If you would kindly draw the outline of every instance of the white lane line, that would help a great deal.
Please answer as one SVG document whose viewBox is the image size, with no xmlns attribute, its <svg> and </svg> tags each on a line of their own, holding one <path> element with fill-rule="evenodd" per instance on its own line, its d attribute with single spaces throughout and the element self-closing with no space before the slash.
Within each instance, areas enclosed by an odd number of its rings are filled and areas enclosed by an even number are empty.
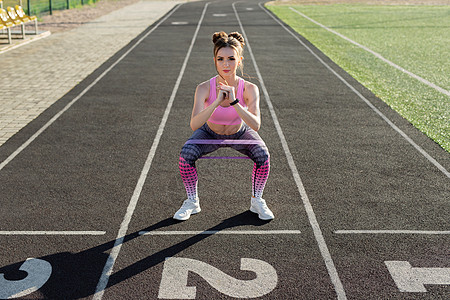
<svg viewBox="0 0 450 300">
<path fill-rule="evenodd" d="M 153 236 L 164 235 L 217 235 L 215 234 L 224 235 L 269 235 L 292 234 L 301 234 L 301 231 L 297 230 L 239 230 L 208 230 L 204 231 L 143 231 L 139 232 L 139 235 L 149 235 Z"/>
<path fill-rule="evenodd" d="M 301 179 L 283 132 L 268 93 L 251 48 L 248 37 L 247 37 L 239 16 L 235 7 L 235 3 L 233 3 L 233 8 L 235 13 L 243 35 L 246 41 L 247 48 L 252 60 L 269 109 L 278 134 L 288 162 L 305 208 L 306 212 L 321 254 L 323 258 L 331 280 L 334 286 L 338 299 L 342 300 L 347 299 L 345 291 L 338 274 L 332 258 L 316 217 Z"/>
<path fill-rule="evenodd" d="M 102 298 L 107 285 L 115 263 L 119 253 L 130 222 L 138 201 L 149 171 L 163 132 L 177 92 L 187 65 L 189 59 L 206 11 L 209 3 L 206 3 L 199 21 L 198 25 L 194 34 L 178 77 L 174 87 L 160 124 L 152 145 L 131 199 L 119 230 L 113 247 L 109 255 L 97 285 L 93 299 L 98 300 Z M 168 14 L 160 23 L 166 19 L 172 14 Z"/>
<path fill-rule="evenodd" d="M 409 71 L 385 58 L 380 54 L 363 45 L 360 44 L 341 34 L 320 23 L 291 7 L 289 9 L 326 30 L 357 46 L 372 54 L 376 57 L 393 67 L 399 70 L 416 79 L 443 94 L 450 96 L 450 91 L 446 90 L 427 80 Z"/>
<path fill-rule="evenodd" d="M 275 17 L 266 9 L 260 3 L 259 6 L 281 26 L 289 33 L 304 47 L 320 62 L 331 72 L 348 87 L 362 100 L 375 112 L 398 133 L 406 140 L 418 151 L 445 175 L 450 179 L 450 172 L 446 170 L 443 166 L 432 157 L 422 148 L 418 145 L 405 133 L 392 122 L 366 98 L 360 93 L 342 77 L 335 71 L 325 62 L 310 48 L 302 41 L 297 36 Z"/>
<path fill-rule="evenodd" d="M 53 117 L 42 127 L 25 142 L 0 164 L 0 171 L 19 154 L 28 146 L 38 137 L 50 126 L 65 112 L 93 87 L 120 62 L 132 51 L 149 35 L 164 21 L 174 12 L 178 9 L 178 5 L 172 12 L 170 12 L 168 16 L 157 23 L 158 24 L 142 37 L 108 68 L 100 75 L 89 85 L 60 111 Z"/>
<path fill-rule="evenodd" d="M 336 234 L 410 234 L 429 235 L 449 235 L 450 231 L 436 231 L 416 230 L 337 230 L 333 232 Z"/>
<path fill-rule="evenodd" d="M 104 231 L 0 231 L 0 235 L 103 235 L 107 233 Z"/>
</svg>

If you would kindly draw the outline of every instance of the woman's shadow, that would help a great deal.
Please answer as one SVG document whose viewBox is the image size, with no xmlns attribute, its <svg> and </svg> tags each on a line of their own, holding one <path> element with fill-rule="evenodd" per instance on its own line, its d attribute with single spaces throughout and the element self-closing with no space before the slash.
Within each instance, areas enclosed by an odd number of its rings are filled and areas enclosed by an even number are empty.
<svg viewBox="0 0 450 300">
<path fill-rule="evenodd" d="M 92 248 L 77 253 L 61 252 L 37 258 L 46 261 L 51 264 L 52 268 L 51 276 L 48 280 L 38 291 L 44 299 L 77 299 L 87 297 L 94 294 L 104 266 L 107 261 L 109 256 L 108 252 L 115 246 L 116 240 L 112 240 Z M 165 261 L 166 257 L 172 257 L 209 237 L 215 233 L 231 228 L 235 228 L 241 226 L 261 226 L 268 223 L 257 218 L 257 216 L 249 211 L 247 211 L 222 221 L 218 224 L 205 230 L 209 234 L 197 234 L 190 237 L 169 247 L 148 256 L 112 274 L 109 279 L 107 287 L 111 287 L 135 276 Z M 164 228 L 169 230 L 171 226 L 181 223 L 171 218 L 167 218 L 156 223 L 148 227 L 126 235 L 120 244 L 124 244 L 142 236 L 142 232 L 155 232 Z M 4 274 L 7 283 L 24 280 L 29 274 L 19 269 L 23 262 L 19 262 L 4 267 L 0 267 L 0 274 Z"/>
<path fill-rule="evenodd" d="M 224 220 L 220 223 L 208 229 L 203 230 L 208 232 L 208 234 L 204 234 L 200 233 L 192 236 L 183 241 L 173 245 L 165 249 L 155 253 L 111 275 L 108 286 L 112 286 L 136 275 L 159 264 L 159 263 L 164 262 L 167 257 L 171 257 L 196 244 L 216 233 L 231 228 L 235 228 L 241 226 L 261 226 L 271 221 L 262 221 L 249 211 L 247 211 Z M 172 218 L 168 218 L 138 232 L 150 232 L 148 233 L 180 223 Z M 130 237 L 124 239 L 124 243 L 136 237 L 136 232 L 128 236 Z"/>
</svg>

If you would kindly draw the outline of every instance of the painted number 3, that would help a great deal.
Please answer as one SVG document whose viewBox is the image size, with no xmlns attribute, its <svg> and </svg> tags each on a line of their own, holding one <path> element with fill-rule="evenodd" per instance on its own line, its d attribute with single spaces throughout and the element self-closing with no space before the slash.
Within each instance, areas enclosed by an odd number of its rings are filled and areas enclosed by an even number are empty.
<svg viewBox="0 0 450 300">
<path fill-rule="evenodd" d="M 4 274 L 0 274 L 0 299 L 8 299 L 22 297 L 32 293 L 36 291 L 44 285 L 50 277 L 52 272 L 52 268 L 50 263 L 44 260 L 40 259 L 32 258 L 28 258 L 21 266 L 19 270 L 27 272 L 28 274 L 24 279 L 20 280 L 6 280 Z"/>
<path fill-rule="evenodd" d="M 204 262 L 187 258 L 170 257 L 165 260 L 159 292 L 158 299 L 195 299 L 196 295 L 196 287 L 187 286 L 188 276 L 189 271 L 197 274 L 207 281 L 211 286 L 223 294 L 237 298 L 254 298 L 262 296 L 272 291 L 277 286 L 277 274 L 275 269 L 268 263 L 257 259 L 245 258 L 241 258 L 241 270 L 246 271 L 251 271 L 256 273 L 256 278 L 252 280 L 242 280 L 236 279 L 228 275 L 216 268 Z"/>
</svg>

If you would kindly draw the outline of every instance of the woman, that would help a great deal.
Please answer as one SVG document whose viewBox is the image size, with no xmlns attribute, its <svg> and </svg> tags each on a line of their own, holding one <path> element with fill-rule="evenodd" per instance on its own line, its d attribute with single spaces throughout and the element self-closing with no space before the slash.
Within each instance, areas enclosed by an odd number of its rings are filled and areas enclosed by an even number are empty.
<svg viewBox="0 0 450 300">
<path fill-rule="evenodd" d="M 190 139 L 220 139 L 253 140 L 260 141 L 260 144 L 234 144 L 229 146 L 251 158 L 254 162 L 252 178 L 252 193 L 250 210 L 258 215 L 260 219 L 267 220 L 273 219 L 274 215 L 267 206 L 262 196 L 269 173 L 270 165 L 270 156 L 266 146 L 258 134 L 261 122 L 259 104 L 259 91 L 257 86 L 237 76 L 236 72 L 239 67 L 242 73 L 244 38 L 240 33 L 236 32 L 228 34 L 224 32 L 213 33 L 214 53 L 214 61 L 218 75 L 198 85 L 196 90 L 190 125 L 194 132 Z M 201 212 L 197 190 L 198 178 L 195 163 L 198 158 L 216 150 L 222 146 L 211 144 L 187 144 L 182 147 L 179 163 L 180 172 L 186 190 L 188 199 L 184 201 L 183 205 L 175 214 L 173 218 L 179 220 L 188 220 L 191 214 Z"/>
</svg>

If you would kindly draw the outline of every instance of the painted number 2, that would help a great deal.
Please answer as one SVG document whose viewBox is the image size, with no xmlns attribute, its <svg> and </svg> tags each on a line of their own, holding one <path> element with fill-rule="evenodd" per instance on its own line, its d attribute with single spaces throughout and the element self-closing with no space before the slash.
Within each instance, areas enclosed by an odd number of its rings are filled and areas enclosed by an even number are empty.
<svg viewBox="0 0 450 300">
<path fill-rule="evenodd" d="M 44 260 L 33 258 L 28 258 L 21 266 L 19 270 L 24 271 L 28 273 L 27 277 L 21 280 L 9 280 L 5 279 L 4 274 L 0 273 L 0 299 L 6 299 L 22 297 L 32 293 L 36 291 L 44 285 L 48 280 L 52 272 L 52 268 L 50 263 Z"/>
<path fill-rule="evenodd" d="M 256 273 L 256 278 L 252 280 L 242 280 L 236 279 L 228 275 L 216 268 L 204 262 L 188 258 L 170 257 L 165 260 L 159 292 L 158 299 L 195 299 L 196 295 L 196 287 L 187 286 L 188 276 L 189 271 L 197 274 L 207 281 L 211 286 L 223 294 L 237 298 L 253 298 L 260 297 L 272 291 L 276 286 L 278 280 L 276 270 L 268 263 L 257 259 L 245 258 L 241 258 L 241 270 L 246 271 L 251 271 Z"/>
</svg>

